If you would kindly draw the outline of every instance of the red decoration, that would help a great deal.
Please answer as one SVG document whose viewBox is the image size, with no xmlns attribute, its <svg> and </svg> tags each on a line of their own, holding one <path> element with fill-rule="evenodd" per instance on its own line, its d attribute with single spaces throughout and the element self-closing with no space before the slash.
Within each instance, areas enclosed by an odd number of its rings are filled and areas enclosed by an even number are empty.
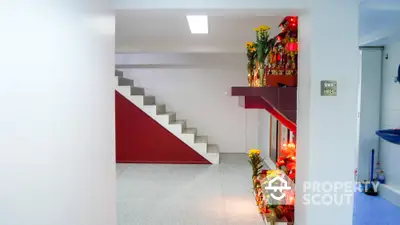
<svg viewBox="0 0 400 225">
<path fill-rule="evenodd" d="M 210 164 L 210 162 L 176 137 L 135 105 L 115 90 L 115 108 L 116 130 L 116 161 L 119 163 L 147 163 L 182 164 Z"/>
<path fill-rule="evenodd" d="M 293 53 L 297 52 L 298 48 L 298 44 L 297 41 L 292 41 L 294 42 L 290 42 L 286 44 L 286 50 L 289 52 L 295 52 Z"/>
<path fill-rule="evenodd" d="M 265 79 L 267 86 L 272 87 L 279 87 L 283 86 L 290 87 L 297 87 L 297 59 L 298 45 L 297 41 L 298 19 L 296 16 L 289 16 L 284 18 L 280 25 L 282 32 L 276 36 L 277 42 L 273 49 L 269 52 Z"/>
<path fill-rule="evenodd" d="M 293 143 L 285 143 L 284 145 L 283 143 L 281 150 L 282 156 L 279 156 L 278 161 L 276 164 L 277 168 L 285 171 L 287 175 L 288 175 L 290 179 L 295 180 L 296 160 L 296 145 Z"/>
</svg>

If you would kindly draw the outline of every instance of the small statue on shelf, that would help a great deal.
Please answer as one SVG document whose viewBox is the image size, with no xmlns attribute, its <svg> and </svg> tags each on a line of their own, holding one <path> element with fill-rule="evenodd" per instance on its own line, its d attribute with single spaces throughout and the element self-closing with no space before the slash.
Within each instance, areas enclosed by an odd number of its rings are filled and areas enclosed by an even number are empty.
<svg viewBox="0 0 400 225">
<path fill-rule="evenodd" d="M 277 64 L 278 68 L 277 69 L 278 71 L 277 75 L 284 75 L 284 68 L 285 64 L 284 59 L 284 54 L 285 56 L 283 45 L 280 43 L 279 42 L 276 46 L 277 52 Z"/>
<path fill-rule="evenodd" d="M 292 58 L 289 54 L 287 58 L 288 58 L 288 59 L 285 66 L 285 75 L 293 75 L 293 69 Z"/>
<path fill-rule="evenodd" d="M 277 72 L 277 61 L 278 51 L 276 47 L 274 47 L 271 52 L 271 63 L 270 61 L 271 73 L 273 75 L 278 75 Z"/>
</svg>

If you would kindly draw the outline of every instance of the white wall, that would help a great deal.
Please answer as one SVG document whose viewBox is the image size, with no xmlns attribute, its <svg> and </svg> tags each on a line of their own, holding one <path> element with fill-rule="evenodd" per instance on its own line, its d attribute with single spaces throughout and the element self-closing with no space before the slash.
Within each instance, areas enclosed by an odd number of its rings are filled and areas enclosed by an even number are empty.
<svg viewBox="0 0 400 225">
<path fill-rule="evenodd" d="M 358 160 L 358 180 L 369 180 L 370 167 L 371 161 L 371 150 L 374 149 L 376 153 L 379 152 L 379 138 L 375 133 L 380 127 L 380 115 L 381 89 L 382 67 L 382 48 L 363 48 L 361 51 L 361 87 L 359 99 L 359 122 L 358 151 L 359 155 Z"/>
<path fill-rule="evenodd" d="M 260 109 L 258 112 L 258 146 L 261 151 L 261 156 L 262 156 L 267 167 L 271 169 L 275 169 L 276 168 L 275 164 L 270 158 L 270 113 L 264 109 Z"/>
<path fill-rule="evenodd" d="M 186 119 L 188 127 L 198 128 L 198 135 L 208 135 L 209 143 L 218 144 L 220 152 L 239 153 L 245 153 L 251 146 L 256 147 L 257 116 L 238 106 L 238 97 L 230 97 L 230 87 L 235 86 L 247 86 L 246 64 L 247 60 L 245 54 L 131 54 L 117 55 L 117 67 L 128 67 L 123 69 L 125 77 L 133 79 L 136 86 L 145 87 L 146 94 L 156 96 L 156 103 L 167 104 L 167 111 L 177 112 L 177 119 Z"/>
<path fill-rule="evenodd" d="M 260 135 L 258 127 L 259 127 L 259 118 L 258 114 L 261 109 L 246 109 L 245 112 L 246 117 L 245 126 L 246 131 L 245 142 L 246 150 L 253 149 L 260 149 L 259 142 L 259 135 Z"/>
<path fill-rule="evenodd" d="M 387 53 L 389 58 L 383 60 L 382 96 L 381 129 L 400 128 L 400 104 L 399 100 L 400 94 L 400 84 L 393 81 L 397 75 L 397 70 L 400 63 L 400 42 L 399 42 L 386 46 L 385 45 L 384 57 Z M 399 195 L 400 197 L 400 177 L 399 173 L 400 169 L 400 165 L 399 161 L 400 157 L 400 146 L 381 140 L 381 150 L 379 155 L 381 166 L 385 172 L 387 185 L 389 189 L 385 188 L 381 189 L 384 197 L 399 205 L 400 205 Z M 396 196 L 392 194 L 396 192 Z"/>
<path fill-rule="evenodd" d="M 112 1 L 45 0 L 37 1 L 26 0 L 10 1 L 1 1 L 0 25 L 2 33 L 0 44 L 0 100 L 1 104 L 0 117 L 0 225 L 116 225 L 115 173 L 114 94 L 113 88 L 114 72 L 114 19 Z"/>
<path fill-rule="evenodd" d="M 296 195 L 296 209 L 295 213 L 296 224 L 319 225 L 351 224 L 353 219 L 353 202 L 338 205 L 322 204 L 314 204 L 306 205 L 301 196 L 305 194 L 316 194 L 319 190 L 304 190 L 304 182 L 308 181 L 315 182 L 350 182 L 354 180 L 354 170 L 356 166 L 357 112 L 357 90 L 360 56 L 358 46 L 359 10 L 359 1 L 319 0 L 308 0 L 309 12 L 299 17 L 299 62 L 298 104 L 297 117 Z M 321 96 L 321 80 L 337 80 L 337 96 Z M 335 189 L 331 194 L 336 196 L 345 195 L 352 197 L 353 191 L 348 192 L 344 189 L 340 190 Z M 336 41 L 327 43 L 327 39 Z M 332 32 L 332 30 L 340 30 L 340 32 Z"/>
</svg>

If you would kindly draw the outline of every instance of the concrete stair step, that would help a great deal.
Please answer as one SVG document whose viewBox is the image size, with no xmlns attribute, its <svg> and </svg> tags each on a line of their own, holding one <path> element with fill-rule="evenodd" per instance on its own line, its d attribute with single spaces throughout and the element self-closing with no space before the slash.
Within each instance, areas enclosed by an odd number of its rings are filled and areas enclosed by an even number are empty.
<svg viewBox="0 0 400 225">
<path fill-rule="evenodd" d="M 115 76 L 122 77 L 123 77 L 123 72 L 118 70 L 115 70 Z"/>
<path fill-rule="evenodd" d="M 197 129 L 195 128 L 185 128 L 183 131 L 183 133 L 188 134 L 192 134 L 196 135 L 197 131 Z"/>
<path fill-rule="evenodd" d="M 207 147 L 207 153 L 214 154 L 219 154 L 219 150 L 217 146 L 218 145 L 212 144 L 208 144 Z"/>
<path fill-rule="evenodd" d="M 145 95 L 145 93 L 144 88 L 137 87 L 133 87 L 132 85 L 131 90 L 131 95 Z"/>
<path fill-rule="evenodd" d="M 156 113 L 158 114 L 162 114 L 166 113 L 166 105 L 164 104 L 158 104 L 160 105 L 156 105 Z"/>
<path fill-rule="evenodd" d="M 171 123 L 172 124 L 181 124 L 183 129 L 187 128 L 186 127 L 186 121 L 184 120 L 176 120 Z"/>
<path fill-rule="evenodd" d="M 156 103 L 155 96 L 144 96 L 143 99 L 143 104 L 146 105 L 155 105 Z"/>
<path fill-rule="evenodd" d="M 118 77 L 118 85 L 121 86 L 132 86 L 134 85 L 134 81 L 130 79 L 122 77 Z"/>
<path fill-rule="evenodd" d="M 206 136 L 196 136 L 195 139 L 195 143 L 207 143 L 208 141 L 208 137 Z"/>
<path fill-rule="evenodd" d="M 174 112 L 167 112 L 163 114 L 160 115 L 167 115 L 169 119 L 169 123 L 171 124 L 175 122 L 176 120 L 176 113 Z"/>
</svg>

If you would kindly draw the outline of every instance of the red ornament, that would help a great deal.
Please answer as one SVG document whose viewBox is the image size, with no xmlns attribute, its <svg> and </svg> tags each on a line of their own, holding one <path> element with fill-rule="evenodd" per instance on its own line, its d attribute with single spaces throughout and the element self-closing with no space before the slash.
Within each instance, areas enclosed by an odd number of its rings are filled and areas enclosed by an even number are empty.
<svg viewBox="0 0 400 225">
<path fill-rule="evenodd" d="M 295 178 L 295 172 L 292 173 L 288 175 L 291 180 L 294 180 Z"/>
<path fill-rule="evenodd" d="M 288 163 L 287 166 L 288 169 L 291 170 L 295 169 L 296 165 L 296 163 L 294 162 L 290 163 Z"/>
<path fill-rule="evenodd" d="M 290 42 L 286 44 L 286 47 L 287 51 L 292 52 L 297 52 L 298 48 L 298 44 L 297 41 L 290 41 Z"/>
<path fill-rule="evenodd" d="M 280 167 L 285 164 L 285 161 L 282 160 L 277 162 L 277 167 Z"/>
</svg>

